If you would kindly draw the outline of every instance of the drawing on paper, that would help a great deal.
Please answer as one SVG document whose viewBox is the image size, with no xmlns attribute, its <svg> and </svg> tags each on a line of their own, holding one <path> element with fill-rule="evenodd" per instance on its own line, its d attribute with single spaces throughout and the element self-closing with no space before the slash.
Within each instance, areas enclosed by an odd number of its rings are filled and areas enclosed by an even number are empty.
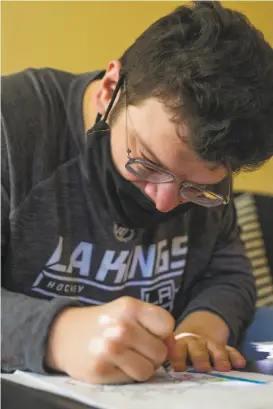
<svg viewBox="0 0 273 409">
<path fill-rule="evenodd" d="M 101 394 L 118 395 L 127 399 L 133 399 L 140 402 L 144 400 L 154 399 L 155 395 L 157 396 L 161 394 L 169 396 L 177 396 L 191 388 L 201 387 L 216 382 L 228 382 L 228 380 L 214 377 L 210 375 L 198 373 L 176 373 L 173 379 L 166 374 L 163 370 L 159 370 L 151 380 L 143 383 L 138 383 L 118 385 L 88 385 L 70 378 L 65 379 L 63 383 L 70 387 L 74 386 L 83 392 L 91 392 L 97 396 Z"/>
</svg>

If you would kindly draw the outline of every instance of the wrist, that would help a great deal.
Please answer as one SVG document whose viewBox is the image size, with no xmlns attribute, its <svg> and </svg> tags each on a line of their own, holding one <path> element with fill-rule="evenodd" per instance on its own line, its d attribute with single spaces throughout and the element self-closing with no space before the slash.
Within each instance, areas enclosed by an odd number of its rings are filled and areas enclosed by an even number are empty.
<svg viewBox="0 0 273 409">
<path fill-rule="evenodd" d="M 78 308 L 79 307 L 66 307 L 59 312 L 53 321 L 50 327 L 46 344 L 46 348 L 44 360 L 44 366 L 50 371 L 64 372 L 64 368 L 62 362 L 62 351 L 64 348 L 65 343 L 67 339 L 67 329 L 71 327 L 69 323 L 71 322 L 71 317 Z"/>
<path fill-rule="evenodd" d="M 222 318 L 216 314 L 209 311 L 195 311 L 184 318 L 184 319 L 178 326 L 175 331 L 175 336 L 185 333 L 189 333 L 193 334 L 197 336 L 202 336 L 214 340 L 214 341 L 226 344 L 228 342 L 229 334 L 229 327 Z"/>
</svg>

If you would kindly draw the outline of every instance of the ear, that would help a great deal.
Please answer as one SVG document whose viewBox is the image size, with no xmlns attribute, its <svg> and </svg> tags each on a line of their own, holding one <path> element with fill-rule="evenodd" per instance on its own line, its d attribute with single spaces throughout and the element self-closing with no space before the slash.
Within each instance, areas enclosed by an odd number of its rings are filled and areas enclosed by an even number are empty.
<svg viewBox="0 0 273 409">
<path fill-rule="evenodd" d="M 118 60 L 114 60 L 109 63 L 105 74 L 102 80 L 101 80 L 99 88 L 97 93 L 95 96 L 95 102 L 98 112 L 103 116 L 111 99 L 116 86 L 119 79 L 121 69 L 121 65 Z"/>
</svg>

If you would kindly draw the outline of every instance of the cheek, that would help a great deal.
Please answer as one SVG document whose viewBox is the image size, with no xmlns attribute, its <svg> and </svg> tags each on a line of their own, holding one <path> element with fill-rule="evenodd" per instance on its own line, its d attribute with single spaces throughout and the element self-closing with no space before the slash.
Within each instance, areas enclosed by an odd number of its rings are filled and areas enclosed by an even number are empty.
<svg viewBox="0 0 273 409">
<path fill-rule="evenodd" d="M 111 135 L 111 143 L 112 159 L 115 166 L 117 170 L 121 175 L 122 177 L 131 182 L 135 184 L 139 189 L 144 190 L 145 187 L 147 183 L 148 182 L 144 181 L 128 172 L 126 168 L 125 167 L 128 160 L 126 149 L 126 144 L 122 138 L 115 135 L 119 135 L 119 133 L 113 132 Z"/>
<path fill-rule="evenodd" d="M 112 159 L 117 171 L 118 171 L 123 178 L 133 183 L 139 188 L 143 190 L 147 183 L 147 182 L 143 181 L 139 178 L 127 171 L 126 167 L 125 167 L 128 160 L 126 149 L 123 142 L 122 144 L 119 140 L 115 140 L 112 136 L 111 141 Z"/>
<path fill-rule="evenodd" d="M 140 180 L 139 178 L 135 178 L 134 180 L 129 180 L 132 181 L 133 184 L 143 192 L 144 192 L 145 188 L 147 184 L 147 182 L 145 181 Z"/>
<path fill-rule="evenodd" d="M 111 153 L 113 162 L 117 170 L 122 176 L 126 178 L 128 172 L 125 168 L 125 167 L 127 160 L 126 150 L 126 146 L 123 140 L 118 136 L 119 134 L 115 132 L 114 131 L 111 135 Z"/>
</svg>

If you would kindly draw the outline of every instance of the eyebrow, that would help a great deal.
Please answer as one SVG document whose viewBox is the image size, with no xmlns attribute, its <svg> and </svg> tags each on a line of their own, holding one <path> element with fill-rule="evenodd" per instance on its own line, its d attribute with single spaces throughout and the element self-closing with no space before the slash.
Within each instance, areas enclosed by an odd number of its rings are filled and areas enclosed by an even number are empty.
<svg viewBox="0 0 273 409">
<path fill-rule="evenodd" d="M 176 120 L 171 121 L 175 124 L 175 130 L 178 137 L 190 150 L 191 147 L 189 141 L 185 136 L 180 133 L 180 127 Z M 219 164 L 210 162 L 207 162 L 207 168 L 211 171 L 213 171 L 219 168 Z"/>
<path fill-rule="evenodd" d="M 155 162 L 154 163 L 163 169 L 168 171 L 168 169 L 166 167 L 160 160 L 156 155 L 149 147 L 144 140 L 135 129 L 130 129 L 131 132 L 139 139 L 145 150 L 152 158 Z M 213 171 L 219 168 L 219 164 L 213 163 L 207 163 L 206 166 L 210 171 Z M 185 140 L 186 145 L 189 146 L 186 142 Z M 180 138 L 181 140 L 181 135 Z"/>
</svg>

